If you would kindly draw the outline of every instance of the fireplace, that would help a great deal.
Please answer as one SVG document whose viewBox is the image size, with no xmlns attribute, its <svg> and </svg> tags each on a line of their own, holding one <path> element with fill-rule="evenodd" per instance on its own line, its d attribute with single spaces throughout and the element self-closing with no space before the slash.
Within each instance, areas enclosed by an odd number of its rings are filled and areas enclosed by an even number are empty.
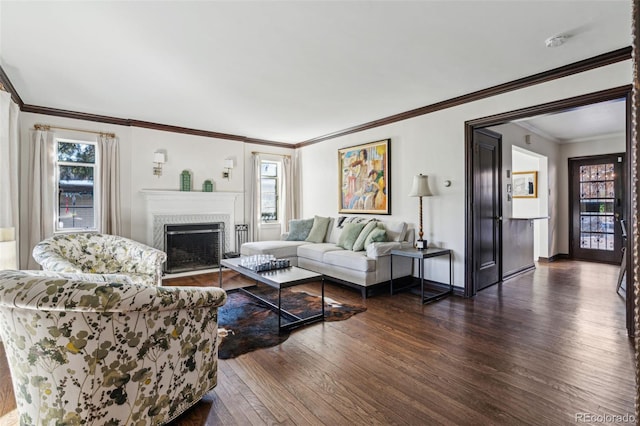
<svg viewBox="0 0 640 426">
<path fill-rule="evenodd" d="M 168 254 L 164 269 L 165 273 L 174 273 L 214 268 L 219 267 L 221 256 L 224 252 L 224 223 L 220 222 L 209 223 L 164 224 L 164 251 Z"/>
</svg>

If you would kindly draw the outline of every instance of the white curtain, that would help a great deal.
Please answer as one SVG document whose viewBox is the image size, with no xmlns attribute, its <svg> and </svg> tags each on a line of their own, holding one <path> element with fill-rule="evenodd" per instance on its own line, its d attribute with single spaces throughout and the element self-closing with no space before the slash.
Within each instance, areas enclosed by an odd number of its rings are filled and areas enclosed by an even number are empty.
<svg viewBox="0 0 640 426">
<path fill-rule="evenodd" d="M 281 218 L 282 230 L 283 233 L 288 232 L 288 225 L 290 220 L 296 217 L 294 193 L 293 165 L 291 157 L 287 156 L 284 156 L 281 163 L 283 172 L 282 173 L 281 185 L 279 192 L 281 195 L 280 204 L 281 202 L 280 208 L 282 212 Z"/>
<path fill-rule="evenodd" d="M 35 130 L 31 133 L 32 137 L 28 149 L 29 160 L 26 180 L 21 187 L 21 192 L 27 199 L 27 214 L 22 217 L 27 217 L 28 223 L 22 225 L 26 230 L 26 245 L 22 247 L 20 265 L 21 269 L 40 269 L 39 265 L 32 259 L 31 252 L 34 246 L 44 239 L 53 235 L 54 229 L 53 225 L 55 205 L 54 162 L 54 148 L 53 133 L 47 131 Z"/>
<path fill-rule="evenodd" d="M 11 99 L 11 94 L 0 90 L 0 189 L 0 228 L 4 228 L 13 227 L 18 233 L 19 221 L 19 189 L 18 185 L 19 177 L 19 164 L 18 123 L 19 107 Z"/>
<path fill-rule="evenodd" d="M 19 108 L 17 104 L 13 102 L 9 93 L 0 90 L 0 216 L 0 269 L 14 269 L 18 267 L 16 261 L 19 257 L 19 186 L 19 135 L 18 124 Z"/>
<path fill-rule="evenodd" d="M 100 220 L 100 231 L 107 234 L 120 235 L 121 229 L 120 185 L 119 150 L 119 144 L 117 138 L 101 135 L 98 140 L 99 150 L 100 172 Z"/>
<path fill-rule="evenodd" d="M 261 171 L 261 158 L 260 154 L 252 153 L 253 164 L 251 172 L 250 191 L 251 196 L 250 205 L 250 223 L 251 241 L 259 241 L 260 234 L 261 214 L 260 180 Z"/>
</svg>

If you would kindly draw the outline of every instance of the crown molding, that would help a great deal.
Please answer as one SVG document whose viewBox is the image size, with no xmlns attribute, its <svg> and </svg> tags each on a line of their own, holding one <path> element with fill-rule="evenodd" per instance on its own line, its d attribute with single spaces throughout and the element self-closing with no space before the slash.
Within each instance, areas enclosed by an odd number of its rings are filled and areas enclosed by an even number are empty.
<svg viewBox="0 0 640 426">
<path fill-rule="evenodd" d="M 0 65 L 0 82 L 4 87 L 7 92 L 10 93 L 13 100 L 19 107 L 22 111 L 24 104 L 17 91 L 6 74 L 3 68 Z"/>
<path fill-rule="evenodd" d="M 362 124 L 305 141 L 296 144 L 296 148 L 302 147 L 346 135 L 401 121 L 467 103 L 532 86 L 615 63 L 631 59 L 631 47 L 629 46 L 550 70 L 463 95 L 377 120 Z"/>
<path fill-rule="evenodd" d="M 27 112 L 60 117 L 117 125 L 143 128 L 162 131 L 221 139 L 279 147 L 294 148 L 293 144 L 247 137 L 245 136 L 196 129 L 163 124 L 131 119 L 126 119 L 115 117 L 72 111 L 54 108 L 31 105 L 22 105 L 21 111 Z"/>
</svg>

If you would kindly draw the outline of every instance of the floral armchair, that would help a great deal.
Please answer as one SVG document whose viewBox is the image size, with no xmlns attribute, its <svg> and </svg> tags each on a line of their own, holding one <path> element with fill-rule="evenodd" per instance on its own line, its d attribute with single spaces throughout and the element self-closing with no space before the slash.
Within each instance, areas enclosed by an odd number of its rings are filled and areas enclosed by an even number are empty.
<svg viewBox="0 0 640 426">
<path fill-rule="evenodd" d="M 44 240 L 35 246 L 32 253 L 35 260 L 47 271 L 70 273 L 114 274 L 123 274 L 128 276 L 132 282 L 150 285 L 161 285 L 162 279 L 162 265 L 166 258 L 166 253 L 143 244 L 120 236 L 95 233 L 75 233 L 73 234 L 60 234 Z"/>
<path fill-rule="evenodd" d="M 21 423 L 39 425 L 64 424 L 155 425 L 169 422 L 194 404 L 217 384 L 217 359 L 218 355 L 217 308 L 226 302 L 226 293 L 218 287 L 160 287 L 137 284 L 111 284 L 33 275 L 27 271 L 0 271 L 0 330 L 11 372 L 14 391 Z"/>
</svg>

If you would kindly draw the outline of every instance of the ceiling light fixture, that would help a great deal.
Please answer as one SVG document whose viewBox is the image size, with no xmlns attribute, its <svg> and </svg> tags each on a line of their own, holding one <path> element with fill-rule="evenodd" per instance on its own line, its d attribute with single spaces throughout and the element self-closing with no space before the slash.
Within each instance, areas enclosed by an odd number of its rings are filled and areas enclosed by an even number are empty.
<svg viewBox="0 0 640 426">
<path fill-rule="evenodd" d="M 560 46 L 565 43 L 569 36 L 565 35 L 556 35 L 545 40 L 545 43 L 546 47 L 556 47 Z"/>
</svg>

